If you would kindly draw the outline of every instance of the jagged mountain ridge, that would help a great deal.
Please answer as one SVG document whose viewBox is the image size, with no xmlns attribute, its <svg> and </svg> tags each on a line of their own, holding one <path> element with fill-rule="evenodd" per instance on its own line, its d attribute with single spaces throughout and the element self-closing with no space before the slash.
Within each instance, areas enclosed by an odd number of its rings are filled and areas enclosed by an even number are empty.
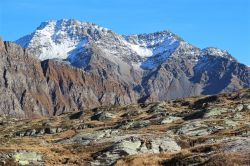
<svg viewBox="0 0 250 166">
<path fill-rule="evenodd" d="M 104 105 L 121 105 L 140 102 L 158 101 L 203 94 L 212 94 L 222 92 L 228 92 L 247 87 L 250 87 L 250 69 L 246 66 L 237 62 L 228 52 L 215 48 L 200 49 L 186 42 L 176 35 L 168 31 L 159 32 L 147 34 L 123 36 L 104 28 L 91 23 L 86 23 L 75 20 L 59 20 L 42 23 L 33 33 L 15 41 L 26 49 L 22 49 L 15 44 L 6 42 L 1 44 L 1 54 L 2 59 L 1 70 L 2 76 L 1 87 L 3 91 L 8 91 L 7 95 L 13 96 L 2 106 L 3 110 L 9 109 L 12 115 L 18 112 L 18 116 L 24 117 L 56 115 L 62 112 L 82 110 Z M 31 71 L 35 73 L 28 79 L 25 71 Z M 36 60 L 32 60 L 33 64 L 29 62 L 30 58 Z M 17 70 L 16 68 L 23 68 L 23 71 Z M 13 107 L 13 100 L 16 103 Z M 14 68 L 13 64 L 17 66 Z M 7 81 L 8 86 L 5 85 Z"/>
<path fill-rule="evenodd" d="M 25 48 L 28 48 L 34 52 L 41 60 L 57 58 L 62 59 L 67 59 L 72 63 L 82 57 L 78 55 L 86 51 L 85 48 L 92 44 L 102 49 L 104 53 L 111 55 L 108 59 L 111 60 L 116 57 L 121 58 L 128 63 L 140 64 L 146 57 L 153 57 L 162 54 L 162 56 L 157 58 L 159 62 L 160 58 L 164 60 L 179 44 L 179 38 L 170 32 L 166 31 L 145 35 L 141 35 L 121 36 L 107 29 L 91 23 L 80 22 L 76 20 L 67 20 L 63 19 L 58 21 L 50 21 L 42 23 L 33 33 L 17 40 L 16 43 Z M 148 61 L 144 68 L 150 67 Z M 83 61 L 81 66 L 88 62 Z"/>
<path fill-rule="evenodd" d="M 16 43 L 20 45 L 25 48 L 28 48 L 35 52 L 39 59 L 43 60 L 56 58 L 63 59 L 71 59 L 73 53 L 77 54 L 76 50 L 79 50 L 79 48 L 84 48 L 87 43 L 93 43 L 104 49 L 108 50 L 110 54 L 117 55 L 117 53 L 122 53 L 118 51 L 124 51 L 126 56 L 129 54 L 133 54 L 135 60 L 137 55 L 142 58 L 148 57 L 151 58 L 160 54 L 164 54 L 168 51 L 170 55 L 181 43 L 185 43 L 191 48 L 192 46 L 176 35 L 169 31 L 164 31 L 153 33 L 147 34 L 133 35 L 123 36 L 116 33 L 112 31 L 92 23 L 81 22 L 76 20 L 69 19 L 63 19 L 56 21 L 50 21 L 44 22 L 32 33 L 17 40 Z M 228 52 L 218 49 L 214 48 L 210 48 L 199 51 L 204 52 L 210 50 L 210 54 L 221 56 L 229 56 Z M 163 55 L 161 55 L 163 59 Z"/>
</svg>

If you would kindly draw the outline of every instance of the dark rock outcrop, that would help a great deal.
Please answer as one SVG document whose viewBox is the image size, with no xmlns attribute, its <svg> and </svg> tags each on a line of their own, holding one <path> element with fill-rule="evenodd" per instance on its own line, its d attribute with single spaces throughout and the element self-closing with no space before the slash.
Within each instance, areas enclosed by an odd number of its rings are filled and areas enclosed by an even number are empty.
<svg viewBox="0 0 250 166">
<path fill-rule="evenodd" d="M 10 42 L 6 42 L 0 41 L 0 59 L 1 57 L 0 66 L 0 104 L 0 109 L 2 114 L 10 114 L 20 118 L 28 117 L 47 116 L 52 115 L 52 111 L 53 105 L 50 98 L 49 93 L 49 88 L 46 82 L 46 80 L 42 71 L 41 62 L 34 56 L 29 54 L 26 50 L 15 44 Z"/>
</svg>

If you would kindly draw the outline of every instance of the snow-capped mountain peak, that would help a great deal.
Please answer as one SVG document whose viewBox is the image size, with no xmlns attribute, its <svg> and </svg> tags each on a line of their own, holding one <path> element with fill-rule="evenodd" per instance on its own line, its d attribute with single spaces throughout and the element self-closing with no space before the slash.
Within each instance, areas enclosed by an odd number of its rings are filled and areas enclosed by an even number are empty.
<svg viewBox="0 0 250 166">
<path fill-rule="evenodd" d="M 193 63 L 197 63 L 201 59 L 206 59 L 207 55 L 227 58 L 231 60 L 235 59 L 227 52 L 217 48 L 208 48 L 201 50 L 188 43 L 173 33 L 167 30 L 153 33 L 143 34 L 137 34 L 125 36 L 120 35 L 106 28 L 104 28 L 95 24 L 86 22 L 82 22 L 72 19 L 63 19 L 61 20 L 55 20 L 44 22 L 32 33 L 17 40 L 16 43 L 20 44 L 21 46 L 30 50 L 35 53 L 40 60 L 51 59 L 61 59 L 69 61 L 72 65 L 77 63 L 77 66 L 85 67 L 88 63 L 88 61 L 92 55 L 90 49 L 99 50 L 98 54 L 104 58 L 119 66 L 122 64 L 127 66 L 134 67 L 145 70 L 150 70 L 156 68 L 168 60 L 170 56 L 177 58 L 182 58 L 189 59 Z"/>
<path fill-rule="evenodd" d="M 207 55 L 212 56 L 224 58 L 226 58 L 232 61 L 236 59 L 234 58 L 225 50 L 220 49 L 218 48 L 212 47 L 208 47 L 206 48 L 201 50 L 201 57 L 206 57 Z"/>
<path fill-rule="evenodd" d="M 106 28 L 101 27 L 93 23 L 83 22 L 71 19 L 64 19 L 56 21 L 54 20 L 41 23 L 41 25 L 32 33 L 16 41 L 19 44 L 23 47 L 32 50 L 38 57 L 41 60 L 58 58 L 59 59 L 67 59 L 70 61 L 74 61 L 74 59 L 79 59 L 77 54 L 84 52 L 85 47 L 90 43 L 94 44 L 97 47 L 105 52 L 103 56 L 108 55 L 105 57 L 117 63 L 116 59 L 125 61 L 130 64 L 134 64 L 144 69 L 152 69 L 164 62 L 169 56 L 178 46 L 181 39 L 169 31 L 165 31 L 147 34 L 134 35 L 124 36 L 117 34 Z"/>
<path fill-rule="evenodd" d="M 88 41 L 88 37 L 94 38 L 98 38 L 99 33 L 106 34 L 109 30 L 96 25 L 91 23 L 81 22 L 76 20 L 68 19 L 61 19 L 63 20 L 54 21 L 54 20 L 41 23 L 41 25 L 32 33 L 16 41 L 16 43 L 20 44 L 23 48 L 28 48 L 35 52 L 39 59 L 43 60 L 57 58 L 62 59 L 66 59 L 73 50 L 84 46 Z"/>
<path fill-rule="evenodd" d="M 168 59 L 168 58 L 179 45 L 182 40 L 182 39 L 177 36 L 169 31 L 163 31 L 159 32 L 146 34 L 134 35 L 127 36 L 126 38 L 129 42 L 134 43 L 141 48 L 144 48 L 148 49 L 151 54 L 149 56 L 145 56 L 148 58 L 140 64 L 141 68 L 149 70 L 155 68 L 161 64 Z"/>
</svg>

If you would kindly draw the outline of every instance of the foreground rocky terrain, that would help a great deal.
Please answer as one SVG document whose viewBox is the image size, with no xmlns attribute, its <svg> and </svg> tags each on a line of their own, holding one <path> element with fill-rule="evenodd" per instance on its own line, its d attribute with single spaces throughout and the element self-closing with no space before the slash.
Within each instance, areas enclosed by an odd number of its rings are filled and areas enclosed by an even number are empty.
<svg viewBox="0 0 250 166">
<path fill-rule="evenodd" d="M 212 47 L 203 49 L 198 48 L 185 41 L 170 31 L 164 31 L 146 34 L 122 36 L 112 31 L 94 24 L 71 20 L 64 19 L 62 20 L 44 22 L 32 33 L 16 41 L 16 43 L 0 41 L 0 114 L 11 115 L 21 119 L 26 118 L 48 117 L 66 112 L 81 111 L 101 106 L 135 104 L 162 101 L 184 97 L 191 96 L 216 94 L 222 92 L 232 92 L 244 88 L 250 88 L 250 68 L 234 59 L 227 51 Z"/>
<path fill-rule="evenodd" d="M 28 119 L 20 120 L 10 116 L 1 115 L 0 120 L 0 165 L 108 165 L 218 165 L 250 165 L 250 89 L 245 89 L 234 93 L 222 94 L 214 96 L 208 96 L 192 97 L 162 102 L 134 105 L 101 107 L 78 112 L 65 113 L 49 118 Z"/>
</svg>

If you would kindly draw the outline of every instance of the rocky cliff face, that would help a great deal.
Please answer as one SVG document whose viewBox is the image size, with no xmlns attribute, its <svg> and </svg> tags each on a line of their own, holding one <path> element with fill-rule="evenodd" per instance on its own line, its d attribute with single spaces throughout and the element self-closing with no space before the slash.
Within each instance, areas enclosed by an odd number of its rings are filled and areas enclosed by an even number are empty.
<svg viewBox="0 0 250 166">
<path fill-rule="evenodd" d="M 200 49 L 186 42 L 176 35 L 168 31 L 137 35 L 123 36 L 94 24 L 81 22 L 74 20 L 60 20 L 58 21 L 51 21 L 42 23 L 34 32 L 16 41 L 16 43 L 20 44 L 24 49 L 13 43 L 1 41 L 0 53 L 1 57 L 0 67 L 1 79 L 1 113 L 9 114 L 13 114 L 19 117 L 31 117 L 56 115 L 63 112 L 74 111 L 78 111 L 105 105 L 123 105 L 133 103 L 140 103 L 152 101 L 159 101 L 203 94 L 213 94 L 221 92 L 229 92 L 246 87 L 250 87 L 250 68 L 237 62 L 228 52 L 215 48 Z"/>
<path fill-rule="evenodd" d="M 44 76 L 40 61 L 33 55 L 31 55 L 19 46 L 13 43 L 0 41 L 0 54 L 1 58 L 0 65 L 0 87 L 1 91 L 0 100 L 1 101 L 0 108 L 2 114 L 11 114 L 17 117 L 32 117 L 44 115 L 50 115 L 52 110 L 53 106 L 50 99 L 49 93 L 49 89 L 47 85 L 46 80 Z"/>
<path fill-rule="evenodd" d="M 4 42 L 1 41 L 1 47 L 0 51 L 1 55 L 1 104 L 1 113 L 6 114 L 11 114 L 21 118 L 37 117 L 38 116 L 49 116 L 59 114 L 63 112 L 84 110 L 83 109 L 96 107 L 109 104 L 115 105 L 118 104 L 123 104 L 136 103 L 138 96 L 137 94 L 133 92 L 132 85 L 116 77 L 111 73 L 106 74 L 106 66 L 101 66 L 104 68 L 96 68 L 88 72 L 78 68 L 76 68 L 62 61 L 49 60 L 41 61 L 14 43 Z"/>
<path fill-rule="evenodd" d="M 45 75 L 49 89 L 49 95 L 51 99 L 54 106 L 54 115 L 67 111 L 76 111 L 83 110 L 88 108 L 92 108 L 104 105 L 123 105 L 131 103 L 136 103 L 138 96 L 135 92 L 133 92 L 132 85 L 116 77 L 111 73 L 106 73 L 105 69 L 100 69 L 96 68 L 91 72 L 87 72 L 85 71 L 60 62 L 52 61 L 43 61 L 42 63 L 43 71 Z"/>
</svg>

